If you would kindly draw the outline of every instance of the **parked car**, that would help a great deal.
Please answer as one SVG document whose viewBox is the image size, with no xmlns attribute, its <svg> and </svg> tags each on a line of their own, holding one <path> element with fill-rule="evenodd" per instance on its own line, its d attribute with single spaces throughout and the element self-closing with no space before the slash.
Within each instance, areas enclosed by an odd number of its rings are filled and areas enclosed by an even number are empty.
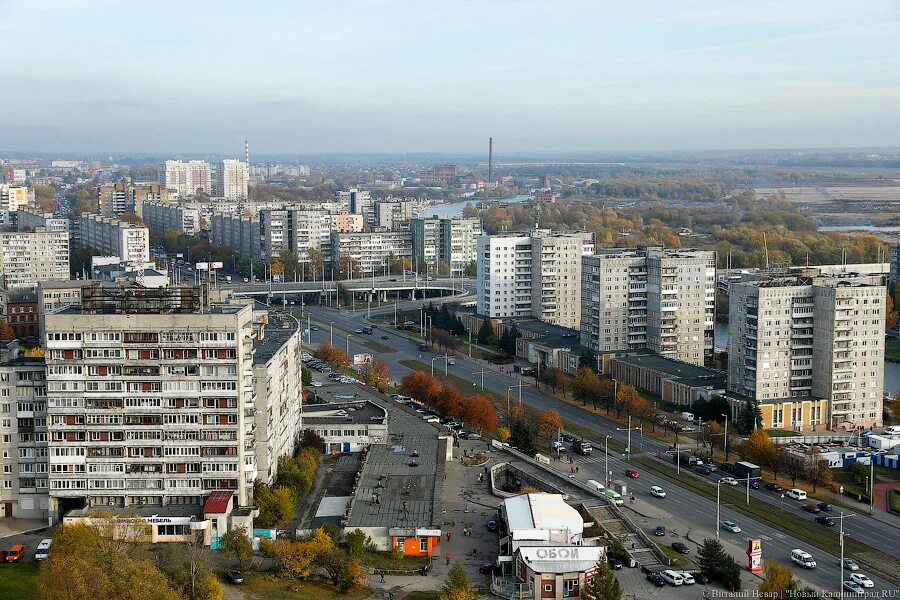
<svg viewBox="0 0 900 600">
<path fill-rule="evenodd" d="M 666 493 L 661 487 L 657 486 L 650 486 L 650 494 L 655 497 L 660 498 L 666 498 Z"/>
<path fill-rule="evenodd" d="M 495 532 L 498 530 L 498 525 L 496 520 L 489 520 L 486 526 L 488 531 Z"/>
<path fill-rule="evenodd" d="M 690 554 L 690 548 L 685 544 L 681 542 L 674 542 L 671 547 L 676 551 L 682 554 Z"/>
<path fill-rule="evenodd" d="M 625 474 L 627 477 L 636 479 L 639 478 L 639 474 L 636 470 L 632 469 L 628 468 L 630 469 L 626 469 Z"/>
<path fill-rule="evenodd" d="M 479 573 L 487 575 L 493 573 L 494 569 L 494 564 L 489 562 L 481 564 L 479 568 Z"/>
<path fill-rule="evenodd" d="M 845 558 L 843 562 L 844 564 L 844 569 L 848 570 L 852 572 L 854 571 L 858 571 L 859 569 L 858 565 L 851 559 Z"/>
<path fill-rule="evenodd" d="M 807 512 L 815 514 L 821 512 L 821 509 L 815 504 L 808 504 L 802 506 L 802 509 Z"/>
<path fill-rule="evenodd" d="M 657 572 L 647 572 L 646 579 L 650 582 L 656 587 L 666 587 L 666 580 Z"/>
<path fill-rule="evenodd" d="M 19 544 L 11 547 L 7 553 L 6 560 L 8 562 L 17 562 L 21 561 L 25 554 L 25 545 Z"/>
<path fill-rule="evenodd" d="M 815 522 L 826 526 L 831 527 L 835 526 L 835 520 L 829 517 L 821 516 L 815 518 Z"/>
<path fill-rule="evenodd" d="M 708 576 L 699 570 L 692 570 L 694 571 L 689 571 L 697 584 L 705 585 L 709 583 L 710 580 Z"/>
<path fill-rule="evenodd" d="M 850 580 L 855 582 L 860 585 L 864 588 L 870 588 L 874 587 L 874 582 L 864 574 L 857 572 L 855 572 L 850 574 Z"/>
<path fill-rule="evenodd" d="M 653 532 L 655 536 L 665 536 L 666 534 L 666 527 L 661 525 L 658 525 L 654 530 L 654 532 Z"/>
<path fill-rule="evenodd" d="M 863 595 L 865 592 L 862 586 L 856 582 L 851 580 L 845 580 L 843 583 L 843 589 L 848 592 L 857 595 Z"/>
<path fill-rule="evenodd" d="M 820 510 L 824 512 L 828 512 L 832 511 L 833 506 L 825 502 L 821 502 L 817 504 L 817 506 Z"/>
<path fill-rule="evenodd" d="M 45 560 L 49 555 L 50 550 L 52 542 L 52 538 L 46 538 L 41 541 L 38 546 L 35 553 L 35 560 L 40 561 Z"/>
<path fill-rule="evenodd" d="M 727 476 L 720 479 L 721 483 L 731 486 L 735 486 L 738 485 L 738 480 L 733 477 Z"/>
<path fill-rule="evenodd" d="M 681 571 L 678 573 L 682 576 L 683 584 L 686 585 L 695 585 L 695 580 L 692 574 L 688 571 Z"/>
<path fill-rule="evenodd" d="M 741 533 L 741 529 L 739 525 L 735 522 L 730 520 L 726 520 L 721 523 L 722 528 L 733 533 Z"/>
<path fill-rule="evenodd" d="M 233 584 L 244 584 L 244 577 L 242 571 L 228 571 L 227 576 L 228 580 Z"/>
<path fill-rule="evenodd" d="M 623 565 L 622 561 L 614 558 L 610 558 L 608 559 L 609 567 L 613 570 L 617 570 L 622 569 Z"/>
</svg>

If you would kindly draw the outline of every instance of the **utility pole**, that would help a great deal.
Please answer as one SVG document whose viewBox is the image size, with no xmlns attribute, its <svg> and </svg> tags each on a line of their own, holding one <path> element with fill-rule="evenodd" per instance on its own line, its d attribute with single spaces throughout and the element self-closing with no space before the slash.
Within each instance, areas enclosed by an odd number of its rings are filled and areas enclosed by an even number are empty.
<svg viewBox="0 0 900 600">
<path fill-rule="evenodd" d="M 843 520 L 857 515 L 854 513 L 845 514 L 842 510 L 840 514 L 837 518 L 840 520 L 839 538 L 840 552 L 840 580 L 838 590 L 843 590 L 844 574 L 844 541 Z"/>
</svg>

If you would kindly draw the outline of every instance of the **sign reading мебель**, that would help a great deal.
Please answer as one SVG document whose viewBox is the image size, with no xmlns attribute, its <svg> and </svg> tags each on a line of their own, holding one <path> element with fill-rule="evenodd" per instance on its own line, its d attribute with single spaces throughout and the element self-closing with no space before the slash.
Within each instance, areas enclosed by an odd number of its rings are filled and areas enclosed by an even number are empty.
<svg viewBox="0 0 900 600">
<path fill-rule="evenodd" d="M 748 546 L 747 554 L 748 558 L 748 565 L 747 567 L 750 572 L 756 573 L 764 571 L 762 560 L 761 541 L 760 539 L 748 539 Z"/>
</svg>

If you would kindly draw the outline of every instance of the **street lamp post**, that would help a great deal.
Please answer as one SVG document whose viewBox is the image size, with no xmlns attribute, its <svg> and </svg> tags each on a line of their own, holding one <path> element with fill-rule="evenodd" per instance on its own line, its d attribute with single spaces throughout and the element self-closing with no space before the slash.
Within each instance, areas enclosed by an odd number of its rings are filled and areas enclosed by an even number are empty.
<svg viewBox="0 0 900 600">
<path fill-rule="evenodd" d="M 449 356 L 445 351 L 445 358 L 444 356 L 445 362 L 445 376 L 449 376 Z"/>
<path fill-rule="evenodd" d="M 716 513 L 716 521 L 715 525 L 716 529 L 716 540 L 719 541 L 720 533 L 720 492 L 722 480 L 719 480 L 716 482 L 717 486 Z"/>
<path fill-rule="evenodd" d="M 631 426 L 631 420 L 633 416 L 629 415 L 628 420 L 628 428 L 616 428 L 616 431 L 627 431 L 627 444 L 625 452 L 626 461 L 630 458 L 631 452 L 631 430 L 638 430 L 642 432 L 642 426 L 634 427 Z"/>
<path fill-rule="evenodd" d="M 484 390 L 484 379 L 485 371 L 483 367 L 479 372 L 474 372 L 472 373 L 473 375 L 478 374 L 482 375 L 481 376 L 481 389 Z"/>
<path fill-rule="evenodd" d="M 431 377 L 434 377 L 434 361 L 440 357 L 433 357 L 431 360 Z"/>
<path fill-rule="evenodd" d="M 349 343 L 351 335 L 352 334 L 347 334 L 346 339 L 346 352 L 349 360 L 350 355 L 349 344 Z"/>
<path fill-rule="evenodd" d="M 333 346 L 333 336 L 334 330 L 333 325 L 334 327 L 334 321 L 330 322 L 330 340 L 329 344 Z"/>
<path fill-rule="evenodd" d="M 728 414 L 721 414 L 720 416 L 726 417 L 725 418 L 723 447 L 723 449 L 725 460 L 727 462 L 728 453 L 727 446 L 728 418 Z"/>
<path fill-rule="evenodd" d="M 608 488 L 610 480 L 609 476 L 610 472 L 608 467 L 610 466 L 608 461 L 609 457 L 608 448 L 608 441 L 611 435 L 605 435 L 605 445 L 604 443 L 605 450 L 605 474 L 606 480 L 605 482 Z"/>
<path fill-rule="evenodd" d="M 840 552 L 840 581 L 838 590 L 843 590 L 844 572 L 844 543 L 843 520 L 857 515 L 854 513 L 845 514 L 842 510 L 840 514 L 837 518 L 840 520 L 839 538 Z"/>
</svg>

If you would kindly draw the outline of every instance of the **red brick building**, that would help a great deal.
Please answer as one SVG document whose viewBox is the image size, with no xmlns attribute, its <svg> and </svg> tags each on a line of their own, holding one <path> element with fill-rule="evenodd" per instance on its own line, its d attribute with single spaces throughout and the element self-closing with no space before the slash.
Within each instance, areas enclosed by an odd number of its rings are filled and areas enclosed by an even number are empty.
<svg viewBox="0 0 900 600">
<path fill-rule="evenodd" d="M 9 291 L 6 312 L 6 318 L 17 338 L 36 337 L 40 335 L 39 326 L 39 313 L 36 291 L 14 289 Z"/>
</svg>

